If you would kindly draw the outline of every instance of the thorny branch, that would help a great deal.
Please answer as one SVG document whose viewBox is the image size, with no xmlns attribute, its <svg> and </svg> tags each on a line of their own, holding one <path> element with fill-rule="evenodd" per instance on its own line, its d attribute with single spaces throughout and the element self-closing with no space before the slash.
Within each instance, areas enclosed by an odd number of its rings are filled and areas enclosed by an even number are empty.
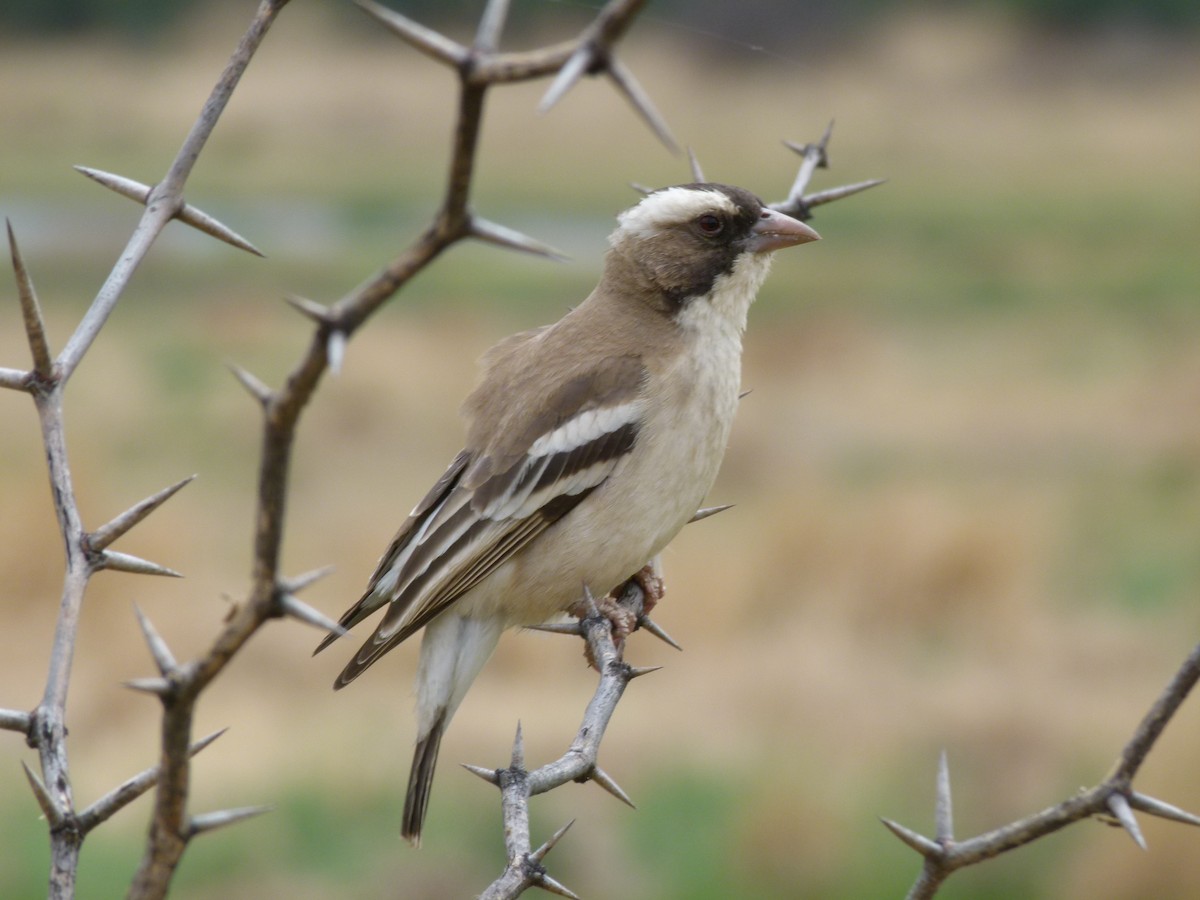
<svg viewBox="0 0 1200 900">
<path fill-rule="evenodd" d="M 600 614 L 590 594 L 585 594 L 586 611 L 576 623 L 542 629 L 581 636 L 601 677 L 574 740 L 562 757 L 532 771 L 525 770 L 522 734 L 519 724 L 509 767 L 491 770 L 475 766 L 465 768 L 501 789 L 507 864 L 504 872 L 481 894 L 481 900 L 511 900 L 532 885 L 568 897 L 577 896 L 548 875 L 542 860 L 573 823 L 567 823 L 536 851 L 531 848 L 528 805 L 531 797 L 571 782 L 592 781 L 628 805 L 634 807 L 629 797 L 597 763 L 599 748 L 609 722 L 627 685 L 635 678 L 656 671 L 658 667 L 634 668 L 623 661 L 623 648 L 614 640 L 609 619 Z M 632 615 L 640 627 L 656 633 L 656 629 L 643 611 L 644 595 L 639 585 L 632 579 L 615 592 L 614 602 Z M 662 638 L 677 647 L 667 636 Z"/>
<path fill-rule="evenodd" d="M 1083 790 L 1048 809 L 967 840 L 956 841 L 953 836 L 949 770 L 945 753 L 940 757 L 935 810 L 936 836 L 933 840 L 885 818 L 881 821 L 899 838 L 925 858 L 922 870 L 907 896 L 909 900 L 926 900 L 935 896 L 940 886 L 954 871 L 1023 846 L 1078 821 L 1096 816 L 1122 826 L 1142 850 L 1147 847 L 1133 810 L 1200 827 L 1200 817 L 1133 790 L 1132 781 L 1166 725 L 1200 678 L 1200 645 L 1196 646 L 1139 724 L 1107 778 L 1092 788 Z"/>
</svg>

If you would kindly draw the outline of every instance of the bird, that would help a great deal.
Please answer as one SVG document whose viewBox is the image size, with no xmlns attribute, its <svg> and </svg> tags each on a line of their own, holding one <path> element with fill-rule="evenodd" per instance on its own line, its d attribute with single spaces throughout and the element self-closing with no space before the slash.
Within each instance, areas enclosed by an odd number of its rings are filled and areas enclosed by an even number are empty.
<svg viewBox="0 0 1200 900">
<path fill-rule="evenodd" d="M 556 323 L 505 337 L 482 357 L 480 381 L 464 402 L 465 446 L 400 527 L 359 598 L 338 620 L 348 630 L 381 608 L 384 617 L 334 682 L 335 691 L 348 685 L 388 652 L 424 628 L 417 671 L 417 734 L 401 825 L 402 837 L 419 847 L 441 739 L 455 711 L 507 628 L 543 623 L 573 606 L 585 588 L 601 596 L 625 582 L 659 554 L 696 512 L 717 476 L 740 395 L 742 340 L 749 309 L 769 270 L 774 251 L 820 239 L 810 225 L 768 207 L 750 191 L 721 183 L 692 183 L 656 189 L 618 216 L 596 288 Z M 326 649 L 338 635 L 331 633 L 313 653 Z"/>
</svg>

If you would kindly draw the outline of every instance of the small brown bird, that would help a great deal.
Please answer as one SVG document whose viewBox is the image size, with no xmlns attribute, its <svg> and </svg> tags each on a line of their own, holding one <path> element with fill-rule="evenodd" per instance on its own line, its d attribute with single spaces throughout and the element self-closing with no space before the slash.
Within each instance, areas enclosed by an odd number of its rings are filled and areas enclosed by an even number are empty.
<svg viewBox="0 0 1200 900">
<path fill-rule="evenodd" d="M 688 522 L 712 485 L 725 449 L 739 396 L 742 341 L 748 310 L 769 270 L 771 251 L 819 239 L 806 224 L 768 208 L 746 190 L 719 184 L 690 184 L 657 190 L 618 217 L 600 282 L 587 299 L 555 324 L 508 337 L 486 353 L 482 381 L 463 405 L 468 425 L 465 447 L 401 527 L 379 563 L 362 598 L 339 619 L 349 629 L 381 607 L 387 608 L 375 631 L 336 679 L 335 690 L 346 686 L 387 652 L 424 627 L 417 681 L 418 733 L 403 816 L 402 835 L 419 845 L 441 737 L 466 692 L 507 627 L 542 623 L 578 601 L 584 584 L 600 597 L 642 569 Z"/>
</svg>

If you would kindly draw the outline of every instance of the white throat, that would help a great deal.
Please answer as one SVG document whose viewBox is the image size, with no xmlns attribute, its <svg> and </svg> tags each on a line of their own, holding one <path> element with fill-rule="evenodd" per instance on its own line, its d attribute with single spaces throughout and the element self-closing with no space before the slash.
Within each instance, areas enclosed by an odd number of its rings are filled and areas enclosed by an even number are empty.
<svg viewBox="0 0 1200 900">
<path fill-rule="evenodd" d="M 746 327 L 748 311 L 769 272 L 773 256 L 769 253 L 744 253 L 737 258 L 731 271 L 716 278 L 710 292 L 704 296 L 689 298 L 676 318 L 680 326 L 687 331 L 708 330 L 736 338 L 740 345 L 740 337 Z"/>
</svg>

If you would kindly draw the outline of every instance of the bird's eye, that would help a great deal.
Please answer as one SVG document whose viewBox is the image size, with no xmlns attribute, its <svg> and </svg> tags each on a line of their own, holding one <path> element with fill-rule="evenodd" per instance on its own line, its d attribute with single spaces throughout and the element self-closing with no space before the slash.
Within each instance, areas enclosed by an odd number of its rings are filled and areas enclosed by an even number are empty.
<svg viewBox="0 0 1200 900">
<path fill-rule="evenodd" d="M 724 223 L 718 216 L 711 214 L 703 214 L 696 221 L 697 226 L 703 235 L 709 237 L 714 237 L 720 234 L 724 227 Z"/>
</svg>

